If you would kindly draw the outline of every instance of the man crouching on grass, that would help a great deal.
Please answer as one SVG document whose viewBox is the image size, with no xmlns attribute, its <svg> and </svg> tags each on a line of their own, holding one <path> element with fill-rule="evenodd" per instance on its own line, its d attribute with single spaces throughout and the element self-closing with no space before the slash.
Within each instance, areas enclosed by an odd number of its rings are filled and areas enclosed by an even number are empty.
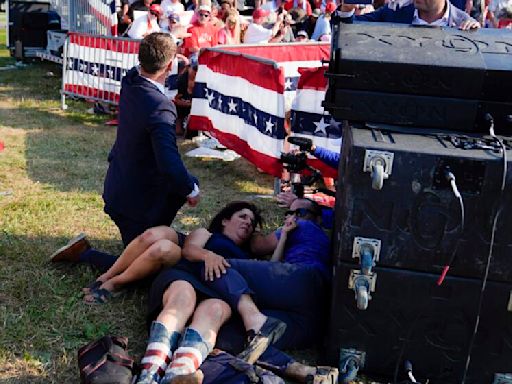
<svg viewBox="0 0 512 384">
<path fill-rule="evenodd" d="M 119 122 L 116 139 L 108 157 L 109 167 L 105 178 L 103 197 L 105 204 L 104 209 L 118 227 L 125 247 L 133 240 L 150 228 L 161 226 L 170 226 L 180 208 L 186 202 L 192 207 L 198 204 L 200 197 L 197 179 L 188 172 L 178 151 L 176 140 L 175 124 L 177 115 L 175 106 L 164 93 L 164 85 L 175 58 L 177 48 L 170 35 L 163 33 L 154 33 L 147 36 L 141 41 L 138 56 L 140 65 L 129 70 L 122 80 L 119 107 Z M 51 256 L 53 262 L 67 261 L 89 263 L 104 271 L 111 267 L 117 261 L 114 256 L 92 249 L 83 233 L 75 238 Z M 107 293 L 104 291 L 94 292 L 101 289 L 102 281 L 95 281 L 88 287 L 88 291 L 101 302 Z"/>
</svg>

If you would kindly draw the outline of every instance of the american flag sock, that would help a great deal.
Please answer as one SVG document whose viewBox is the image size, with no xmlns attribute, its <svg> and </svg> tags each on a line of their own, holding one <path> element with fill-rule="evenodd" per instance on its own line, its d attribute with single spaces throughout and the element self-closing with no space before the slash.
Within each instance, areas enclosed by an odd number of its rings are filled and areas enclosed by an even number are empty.
<svg viewBox="0 0 512 384">
<path fill-rule="evenodd" d="M 199 367 L 206 358 L 213 348 L 211 344 L 203 340 L 200 334 L 192 328 L 188 328 L 183 335 L 180 345 L 173 354 L 172 360 L 165 372 L 165 375 L 160 384 L 169 384 L 174 377 L 178 376 L 191 374 L 197 371 Z"/>
<path fill-rule="evenodd" d="M 171 334 L 164 324 L 154 321 L 151 326 L 148 344 L 144 357 L 142 358 L 141 365 L 142 370 L 137 382 L 137 384 L 152 384 L 159 383 L 171 359 L 172 353 L 177 347 L 180 335 L 178 332 L 172 332 Z"/>
</svg>

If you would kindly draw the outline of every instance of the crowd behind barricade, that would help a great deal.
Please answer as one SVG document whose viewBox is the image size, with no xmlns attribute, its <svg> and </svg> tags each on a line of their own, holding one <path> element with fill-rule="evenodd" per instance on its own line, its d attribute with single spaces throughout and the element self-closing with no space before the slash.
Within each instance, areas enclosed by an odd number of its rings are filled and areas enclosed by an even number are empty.
<svg viewBox="0 0 512 384">
<path fill-rule="evenodd" d="M 169 32 L 180 47 L 179 52 L 187 57 L 195 53 L 201 48 L 214 46 L 220 44 L 239 44 L 243 43 L 256 44 L 279 42 L 330 41 L 331 29 L 330 24 L 332 15 L 340 5 L 340 1 L 330 0 L 255 0 L 254 7 L 248 7 L 234 0 L 114 0 L 118 3 L 118 34 L 139 39 L 152 32 Z M 459 9 L 466 12 L 479 21 L 482 26 L 495 28 L 505 26 L 512 17 L 512 2 L 508 0 L 451 0 L 452 4 Z M 395 10 L 411 4 L 412 0 L 376 0 L 370 5 L 359 5 L 351 7 L 357 15 L 370 13 L 383 7 Z"/>
</svg>

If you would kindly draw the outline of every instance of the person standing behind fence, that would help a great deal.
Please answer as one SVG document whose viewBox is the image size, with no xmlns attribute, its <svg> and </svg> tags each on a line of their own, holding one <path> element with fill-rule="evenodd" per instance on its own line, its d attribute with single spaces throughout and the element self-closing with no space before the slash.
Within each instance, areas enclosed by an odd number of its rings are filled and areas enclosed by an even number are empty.
<svg viewBox="0 0 512 384">
<path fill-rule="evenodd" d="M 123 79 L 120 96 L 118 126 L 116 139 L 108 157 L 109 165 L 105 179 L 103 197 L 105 204 L 104 210 L 112 219 L 119 229 L 125 246 L 148 228 L 163 225 L 169 226 L 180 208 L 186 202 L 193 207 L 199 203 L 200 195 L 197 179 L 189 173 L 183 163 L 177 148 L 175 131 L 176 109 L 164 94 L 164 82 L 171 69 L 176 52 L 176 46 L 169 34 L 161 33 L 154 33 L 145 37 L 140 46 L 138 55 L 140 66 L 132 68 Z M 103 269 L 109 268 L 115 261 L 114 257 L 91 248 L 85 236 L 81 234 L 50 256 L 53 262 L 63 261 L 86 262 Z"/>
<path fill-rule="evenodd" d="M 201 48 L 207 48 L 215 46 L 218 44 L 218 28 L 212 24 L 212 8 L 209 0 L 202 0 L 196 10 L 198 18 L 187 31 L 192 35 L 184 39 L 183 47 L 185 56 L 189 57 L 192 55 L 197 55 Z"/>
<path fill-rule="evenodd" d="M 127 33 L 130 38 L 135 39 L 141 39 L 150 34 L 156 32 L 160 32 L 159 20 L 163 15 L 160 5 L 156 4 L 152 4 L 149 8 L 147 14 L 136 18 L 129 28 Z"/>
</svg>

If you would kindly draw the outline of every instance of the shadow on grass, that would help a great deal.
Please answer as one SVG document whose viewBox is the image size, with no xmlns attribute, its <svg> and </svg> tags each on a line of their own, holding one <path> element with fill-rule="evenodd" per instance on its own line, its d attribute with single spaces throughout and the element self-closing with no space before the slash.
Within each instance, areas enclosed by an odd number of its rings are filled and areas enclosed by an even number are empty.
<svg viewBox="0 0 512 384">
<path fill-rule="evenodd" d="M 16 109 L 0 109 L 0 116 L 5 117 L 5 122 L 12 128 L 25 130 L 24 145 L 24 159 L 19 159 L 26 162 L 26 171 L 30 179 L 36 182 L 48 184 L 60 191 L 87 191 L 101 193 L 103 189 L 103 179 L 107 166 L 107 156 L 115 136 L 115 128 L 103 126 L 83 126 L 70 121 L 64 116 L 35 108 L 23 107 Z"/>
<path fill-rule="evenodd" d="M 65 238 L 57 237 L 8 235 L 0 232 L 0 297 L 0 367 L 0 383 L 78 383 L 76 356 L 77 350 L 82 346 L 106 334 L 115 334 L 127 336 L 130 340 L 130 354 L 135 357 L 140 356 L 144 349 L 146 336 L 146 309 L 145 288 L 132 289 L 105 305 L 90 306 L 83 303 L 81 289 L 96 278 L 100 273 L 88 266 L 69 263 L 49 263 L 48 255 L 69 240 Z M 120 251 L 119 242 L 91 239 L 92 245 L 116 254 Z"/>
</svg>

